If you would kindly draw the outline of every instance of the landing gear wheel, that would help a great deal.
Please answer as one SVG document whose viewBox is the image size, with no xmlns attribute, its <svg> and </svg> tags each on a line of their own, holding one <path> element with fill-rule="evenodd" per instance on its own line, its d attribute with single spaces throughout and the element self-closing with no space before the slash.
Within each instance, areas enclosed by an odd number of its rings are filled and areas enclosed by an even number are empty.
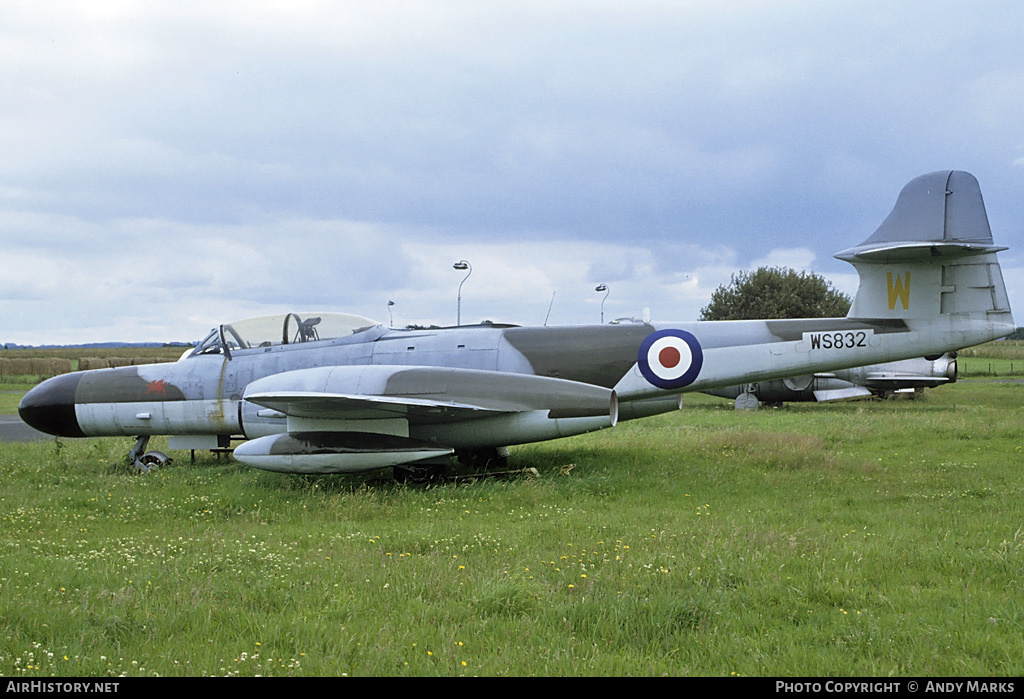
<svg viewBox="0 0 1024 699">
<path fill-rule="evenodd" d="M 423 484 L 434 482 L 440 479 L 444 474 L 446 470 L 445 466 L 441 464 L 404 464 L 393 466 L 393 475 L 396 481 L 400 483 Z"/>
<path fill-rule="evenodd" d="M 481 469 L 486 471 L 503 470 L 508 469 L 509 450 L 506 446 L 468 451 L 461 451 L 456 454 L 459 464 L 470 468 Z"/>
<path fill-rule="evenodd" d="M 155 468 L 167 465 L 171 463 L 172 459 L 162 452 L 156 451 L 146 452 L 142 457 L 135 460 L 133 465 L 141 472 L 148 472 L 151 468 Z"/>
<path fill-rule="evenodd" d="M 757 410 L 759 407 L 759 402 L 757 396 L 751 392 L 743 392 L 738 395 L 733 406 L 737 410 Z"/>
<path fill-rule="evenodd" d="M 147 472 L 152 468 L 170 464 L 172 460 L 165 454 L 159 451 L 145 452 L 146 447 L 150 441 L 150 436 L 138 436 L 135 444 L 128 454 L 129 463 L 141 472 Z"/>
</svg>

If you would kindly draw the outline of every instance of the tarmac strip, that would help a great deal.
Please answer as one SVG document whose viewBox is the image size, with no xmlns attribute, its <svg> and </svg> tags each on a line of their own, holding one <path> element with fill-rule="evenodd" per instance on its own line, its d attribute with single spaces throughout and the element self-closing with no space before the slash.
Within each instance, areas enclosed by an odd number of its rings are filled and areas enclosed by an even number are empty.
<svg viewBox="0 0 1024 699">
<path fill-rule="evenodd" d="M 52 440 L 53 436 L 36 430 L 24 423 L 18 415 L 0 415 L 0 442 L 26 442 L 48 440 Z"/>
</svg>

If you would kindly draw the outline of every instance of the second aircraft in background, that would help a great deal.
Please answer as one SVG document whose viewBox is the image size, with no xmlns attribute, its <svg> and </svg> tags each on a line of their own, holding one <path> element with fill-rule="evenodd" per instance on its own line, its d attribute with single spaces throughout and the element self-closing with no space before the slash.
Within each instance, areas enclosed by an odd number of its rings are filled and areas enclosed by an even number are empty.
<svg viewBox="0 0 1024 699">
<path fill-rule="evenodd" d="M 957 381 L 956 351 L 940 355 L 885 363 L 739 385 L 703 391 L 707 394 L 735 400 L 736 409 L 757 409 L 761 403 L 769 405 L 806 401 L 826 402 L 876 397 L 886 398 L 901 393 L 915 395 L 927 389 Z"/>
</svg>

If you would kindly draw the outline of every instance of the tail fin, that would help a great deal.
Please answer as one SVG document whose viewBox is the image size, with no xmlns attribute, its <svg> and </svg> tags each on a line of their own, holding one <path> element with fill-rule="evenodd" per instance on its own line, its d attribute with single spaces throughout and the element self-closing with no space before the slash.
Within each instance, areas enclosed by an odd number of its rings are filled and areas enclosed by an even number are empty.
<svg viewBox="0 0 1024 699">
<path fill-rule="evenodd" d="M 875 232 L 861 244 L 839 253 L 835 256 L 854 265 L 860 277 L 860 285 L 848 315 L 852 318 L 937 320 L 947 315 L 992 324 L 993 339 L 1013 331 L 1013 320 L 1000 268 L 995 253 L 1007 248 L 994 245 L 978 182 L 971 174 L 960 171 L 940 171 L 917 177 L 903 188 L 892 211 Z"/>
</svg>

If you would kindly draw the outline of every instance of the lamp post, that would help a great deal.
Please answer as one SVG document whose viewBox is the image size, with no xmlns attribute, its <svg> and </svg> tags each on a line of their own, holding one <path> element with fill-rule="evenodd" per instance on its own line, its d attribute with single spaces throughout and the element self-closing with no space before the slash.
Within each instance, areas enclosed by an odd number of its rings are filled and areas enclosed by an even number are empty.
<svg viewBox="0 0 1024 699">
<path fill-rule="evenodd" d="M 468 270 L 467 274 L 459 285 L 457 305 L 457 325 L 461 327 L 461 292 L 462 286 L 472 273 L 472 268 L 469 262 L 465 260 L 461 260 L 453 265 L 453 268 L 457 270 Z"/>
<path fill-rule="evenodd" d="M 600 284 L 595 287 L 595 291 L 600 292 L 605 292 L 604 296 L 601 303 L 601 324 L 605 323 L 604 322 L 604 304 L 610 292 L 609 288 L 604 284 Z"/>
<path fill-rule="evenodd" d="M 389 300 L 387 305 L 389 313 L 389 327 L 393 327 L 393 319 L 392 308 L 395 304 L 393 300 Z"/>
</svg>

